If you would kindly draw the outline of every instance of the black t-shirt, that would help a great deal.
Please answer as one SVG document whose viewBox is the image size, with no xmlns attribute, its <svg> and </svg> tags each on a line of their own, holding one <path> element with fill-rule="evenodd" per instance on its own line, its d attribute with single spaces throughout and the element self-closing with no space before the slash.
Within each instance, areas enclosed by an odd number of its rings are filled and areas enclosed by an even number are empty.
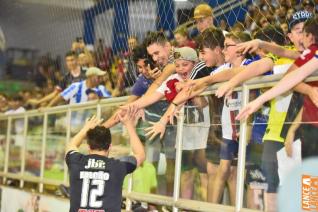
<svg viewBox="0 0 318 212">
<path fill-rule="evenodd" d="M 205 62 L 201 61 L 202 62 L 197 63 L 193 68 L 190 74 L 190 79 L 197 79 L 205 77 L 210 75 L 213 70 L 214 70 L 214 68 L 210 68 L 206 66 Z"/>
<path fill-rule="evenodd" d="M 56 87 L 56 89 L 60 90 L 61 91 L 62 91 L 68 87 L 70 85 L 75 82 L 79 82 L 85 80 L 86 78 L 85 74 L 86 70 L 87 69 L 81 68 L 80 73 L 80 75 L 75 77 L 69 72 L 65 75 L 64 76 L 62 80 L 60 81 Z"/>
<path fill-rule="evenodd" d="M 70 180 L 70 212 L 77 212 L 81 209 L 85 210 L 86 209 L 98 210 L 100 212 L 121 212 L 122 188 L 123 180 L 126 175 L 133 172 L 136 168 L 136 158 L 132 156 L 124 157 L 118 160 L 116 159 L 93 154 L 89 155 L 84 155 L 76 151 L 69 151 L 66 156 L 65 160 L 69 170 Z"/>
</svg>

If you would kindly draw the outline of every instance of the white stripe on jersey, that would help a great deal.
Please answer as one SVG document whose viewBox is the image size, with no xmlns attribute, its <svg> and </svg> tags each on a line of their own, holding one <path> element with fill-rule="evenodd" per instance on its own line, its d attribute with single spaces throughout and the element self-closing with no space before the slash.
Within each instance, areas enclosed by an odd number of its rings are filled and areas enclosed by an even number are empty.
<svg viewBox="0 0 318 212">
<path fill-rule="evenodd" d="M 190 79 L 195 79 L 195 78 L 199 71 L 200 71 L 206 67 L 206 66 L 205 62 L 201 61 L 202 62 L 197 63 L 193 68 L 190 74 Z"/>
</svg>

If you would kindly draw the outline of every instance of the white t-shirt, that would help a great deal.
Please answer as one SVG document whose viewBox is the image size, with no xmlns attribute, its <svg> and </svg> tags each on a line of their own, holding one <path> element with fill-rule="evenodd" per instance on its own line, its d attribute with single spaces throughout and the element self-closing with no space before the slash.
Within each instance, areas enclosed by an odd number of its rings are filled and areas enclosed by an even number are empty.
<svg viewBox="0 0 318 212">
<path fill-rule="evenodd" d="M 185 121 L 183 129 L 182 150 L 189 150 L 202 149 L 206 148 L 209 131 L 210 122 L 209 109 L 208 105 L 202 109 L 203 110 L 198 109 L 194 106 L 186 105 L 185 108 Z M 174 74 L 169 76 L 156 91 L 162 94 L 168 93 L 172 92 L 167 84 L 172 80 L 183 81 L 183 80 L 178 74 Z"/>
<path fill-rule="evenodd" d="M 158 87 L 156 91 L 162 94 L 165 94 L 165 92 L 169 92 L 167 93 L 171 92 L 171 91 L 167 84 L 170 80 L 176 80 L 180 82 L 184 81 L 183 80 L 180 76 L 179 74 L 173 74 L 171 75 L 162 83 L 160 87 Z"/>
</svg>

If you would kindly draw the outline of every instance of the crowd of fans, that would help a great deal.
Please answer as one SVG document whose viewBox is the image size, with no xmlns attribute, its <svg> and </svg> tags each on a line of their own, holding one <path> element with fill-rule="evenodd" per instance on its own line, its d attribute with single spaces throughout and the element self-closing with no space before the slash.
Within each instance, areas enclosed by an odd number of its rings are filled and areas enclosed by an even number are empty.
<svg viewBox="0 0 318 212">
<path fill-rule="evenodd" d="M 237 160 L 240 123 L 235 118 L 246 117 L 241 114 L 237 116 L 241 108 L 241 92 L 233 91 L 235 87 L 247 80 L 257 76 L 279 74 L 293 71 L 317 55 L 318 21 L 315 17 L 316 3 L 309 0 L 298 3 L 294 1 L 278 1 L 273 4 L 263 0 L 249 7 L 244 23 L 238 22 L 231 27 L 227 26 L 227 20 L 221 20 L 218 27 L 214 26 L 213 11 L 209 5 L 201 4 L 196 7 L 193 15 L 199 34 L 194 38 L 189 37 L 188 29 L 183 25 L 176 28 L 173 41 L 169 41 L 163 32 L 149 32 L 143 42 L 139 43 L 136 37 L 128 37 L 129 50 L 120 56 L 113 56 L 110 50 L 104 47 L 101 39 L 95 53 L 87 50 L 82 39 L 78 38 L 72 45 L 71 51 L 65 55 L 67 74 L 63 77 L 53 71 L 54 63 L 44 58 L 37 66 L 42 79 L 37 84 L 40 88 L 34 91 L 25 91 L 14 97 L 0 96 L 0 112 L 20 112 L 30 108 L 49 107 L 68 102 L 71 104 L 124 95 L 130 95 L 127 102 L 102 124 L 109 128 L 119 123 L 119 118 L 130 108 L 137 108 L 151 124 L 146 125 L 147 138 L 145 142 L 147 157 L 147 161 L 157 167 L 162 153 L 166 159 L 167 168 L 165 174 L 166 187 L 165 194 L 171 195 L 173 191 L 176 127 L 173 123 L 176 114 L 184 105 L 185 115 L 183 141 L 181 188 L 180 194 L 182 198 L 194 198 L 194 182 L 197 176 L 200 180 L 201 199 L 215 203 L 221 203 L 225 187 L 228 187 L 230 204 L 235 206 Z M 257 111 L 249 120 L 251 126 L 248 140 L 246 184 L 247 192 L 246 204 L 250 208 L 276 211 L 276 193 L 281 180 L 278 171 L 278 164 L 276 153 L 285 146 L 287 155 L 292 156 L 292 146 L 296 136 L 302 139 L 302 158 L 318 156 L 318 144 L 314 137 L 317 133 L 317 121 L 318 117 L 317 104 L 318 95 L 316 83 L 300 83 L 289 93 L 278 97 Z M 214 95 L 206 97 L 198 97 L 208 86 L 218 82 L 224 82 Z M 251 99 L 258 96 L 265 90 L 260 89 L 251 91 Z M 288 122 L 299 123 L 300 120 L 311 124 L 284 124 Z M 296 131 L 301 128 L 303 132 L 298 135 Z M 259 193 L 264 189 L 264 198 Z M 109 58 L 114 58 L 111 64 Z"/>
</svg>

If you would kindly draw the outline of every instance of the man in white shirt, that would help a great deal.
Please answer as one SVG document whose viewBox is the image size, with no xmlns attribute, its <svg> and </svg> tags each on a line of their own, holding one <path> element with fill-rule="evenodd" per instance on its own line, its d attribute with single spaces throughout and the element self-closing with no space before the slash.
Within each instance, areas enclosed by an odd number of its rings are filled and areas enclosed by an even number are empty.
<svg viewBox="0 0 318 212">
<path fill-rule="evenodd" d="M 63 91 L 60 95 L 65 101 L 69 101 L 70 104 L 79 103 L 85 102 L 88 101 L 88 97 L 86 91 L 88 89 L 92 89 L 96 91 L 101 97 L 107 98 L 111 97 L 111 95 L 109 91 L 105 88 L 105 86 L 99 84 L 103 81 L 101 77 L 105 75 L 107 73 L 103 71 L 96 67 L 91 67 L 87 69 L 86 74 L 87 79 L 83 81 L 73 83 Z"/>
</svg>

